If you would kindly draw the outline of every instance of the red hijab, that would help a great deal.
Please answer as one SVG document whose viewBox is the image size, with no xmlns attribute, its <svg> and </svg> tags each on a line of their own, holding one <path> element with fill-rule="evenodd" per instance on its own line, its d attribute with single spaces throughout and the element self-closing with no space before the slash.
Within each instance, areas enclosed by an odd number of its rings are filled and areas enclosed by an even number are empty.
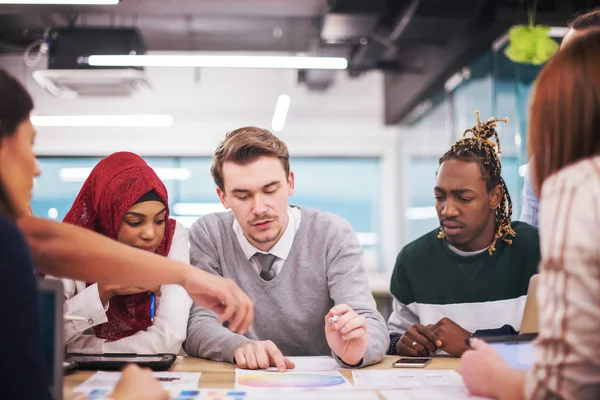
<svg viewBox="0 0 600 400">
<path fill-rule="evenodd" d="M 155 252 L 160 255 L 167 256 L 170 248 L 176 223 L 169 215 L 167 190 L 152 168 L 138 155 L 128 152 L 117 152 L 101 160 L 94 168 L 84 183 L 70 210 L 62 221 L 95 231 L 115 240 L 122 219 L 127 211 L 131 207 L 147 192 L 154 191 L 166 206 L 166 224 L 164 238 Z M 94 331 L 97 337 L 113 341 L 130 336 L 151 326 L 150 315 L 150 292 L 138 293 L 140 294 L 113 296 L 107 314 L 108 322 L 94 327 Z"/>
</svg>

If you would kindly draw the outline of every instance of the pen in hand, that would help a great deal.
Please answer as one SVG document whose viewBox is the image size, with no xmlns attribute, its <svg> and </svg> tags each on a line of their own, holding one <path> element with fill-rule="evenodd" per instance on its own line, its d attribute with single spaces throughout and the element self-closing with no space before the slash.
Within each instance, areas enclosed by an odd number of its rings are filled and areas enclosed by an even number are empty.
<svg viewBox="0 0 600 400">
<path fill-rule="evenodd" d="M 156 297 L 154 292 L 150 292 L 150 321 L 153 322 L 155 314 L 155 297 Z"/>
<path fill-rule="evenodd" d="M 87 321 L 87 318 L 84 317 L 71 315 L 65 314 L 62 318 L 66 321 Z"/>
</svg>

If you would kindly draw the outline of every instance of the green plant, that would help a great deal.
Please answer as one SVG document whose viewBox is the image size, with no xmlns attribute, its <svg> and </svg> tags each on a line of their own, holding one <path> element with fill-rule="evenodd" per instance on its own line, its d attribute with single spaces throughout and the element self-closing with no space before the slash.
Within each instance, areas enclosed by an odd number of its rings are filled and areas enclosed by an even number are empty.
<svg viewBox="0 0 600 400">
<path fill-rule="evenodd" d="M 548 35 L 550 30 L 550 26 L 538 25 L 534 24 L 537 5 L 537 1 L 533 0 L 533 4 L 528 2 L 528 13 L 529 25 L 519 25 L 512 27 L 509 31 L 509 45 L 505 51 L 506 56 L 514 62 L 537 65 L 541 65 L 550 59 L 559 50 L 559 45 Z"/>
</svg>

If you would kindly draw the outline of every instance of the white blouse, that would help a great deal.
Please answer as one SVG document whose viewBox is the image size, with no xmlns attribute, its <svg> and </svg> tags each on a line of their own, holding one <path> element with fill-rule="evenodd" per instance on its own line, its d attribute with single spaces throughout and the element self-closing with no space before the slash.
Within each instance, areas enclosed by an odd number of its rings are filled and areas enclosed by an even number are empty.
<svg viewBox="0 0 600 400">
<path fill-rule="evenodd" d="M 65 306 L 65 314 L 86 318 L 80 321 L 65 321 L 65 341 L 68 353 L 135 353 L 139 354 L 178 353 L 186 337 L 188 321 L 192 300 L 184 289 L 178 285 L 165 285 L 161 287 L 161 296 L 156 296 L 156 314 L 152 326 L 131 336 L 115 341 L 110 341 L 96 337 L 91 328 L 97 325 L 107 322 L 106 312 L 110 303 L 102 304 L 99 297 L 97 283 L 87 287 L 85 282 L 66 279 L 61 279 L 66 299 Z M 189 263 L 189 247 L 187 233 L 181 224 L 177 223 L 168 257 Z"/>
</svg>

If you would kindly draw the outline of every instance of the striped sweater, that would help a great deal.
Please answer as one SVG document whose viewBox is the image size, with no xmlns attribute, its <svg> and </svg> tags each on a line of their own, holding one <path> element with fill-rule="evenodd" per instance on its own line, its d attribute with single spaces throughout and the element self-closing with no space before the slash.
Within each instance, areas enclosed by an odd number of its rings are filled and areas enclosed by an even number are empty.
<svg viewBox="0 0 600 400">
<path fill-rule="evenodd" d="M 434 324 L 444 317 L 451 319 L 469 332 L 499 328 L 507 324 L 519 331 L 526 299 L 529 280 L 536 273 L 540 256 L 538 230 L 523 222 L 513 222 L 512 226 L 516 234 L 511 245 L 499 240 L 496 244 L 496 251 L 491 255 L 486 251 L 470 256 L 461 256 L 450 250 L 446 241 L 438 238 L 438 229 L 428 233 L 404 247 L 398 256 L 392 277 L 390 290 L 394 298 L 394 308 L 388 322 L 389 335 L 401 335 L 414 324 L 418 322 L 424 325 Z"/>
</svg>

